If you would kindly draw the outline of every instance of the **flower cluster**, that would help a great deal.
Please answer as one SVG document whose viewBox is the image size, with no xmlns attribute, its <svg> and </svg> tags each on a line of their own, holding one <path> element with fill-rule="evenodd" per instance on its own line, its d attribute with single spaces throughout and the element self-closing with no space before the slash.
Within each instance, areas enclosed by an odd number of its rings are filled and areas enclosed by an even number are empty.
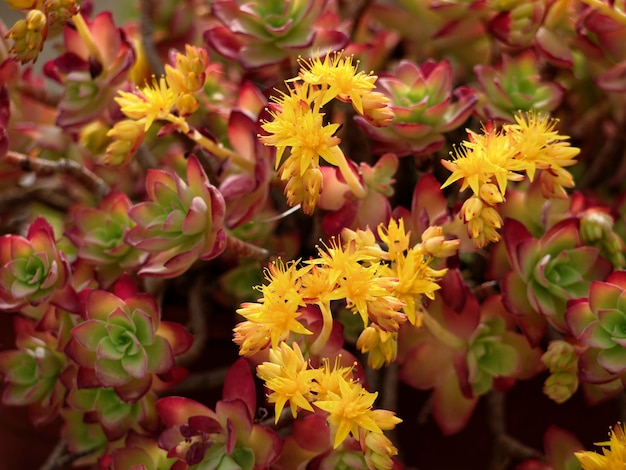
<svg viewBox="0 0 626 470">
<path fill-rule="evenodd" d="M 574 186 L 573 176 L 564 168 L 577 163 L 574 159 L 580 150 L 569 145 L 567 136 L 559 135 L 555 128 L 556 122 L 544 114 L 527 113 L 517 115 L 515 124 L 504 125 L 499 131 L 490 123 L 485 126 L 482 135 L 469 130 L 469 141 L 463 141 L 461 149 L 456 149 L 453 160 L 442 160 L 442 165 L 452 172 L 442 187 L 443 188 L 458 180 L 462 181 L 461 192 L 469 187 L 474 194 L 464 202 L 459 215 L 467 225 L 468 236 L 473 240 L 476 247 L 481 248 L 492 242 L 497 242 L 501 238 L 498 231 L 502 226 L 502 219 L 496 207 L 505 200 L 508 181 L 520 181 L 524 179 L 524 172 L 532 182 L 536 172 L 541 169 L 539 176 L 543 195 L 547 198 L 567 198 L 565 188 L 570 188 Z"/>
<path fill-rule="evenodd" d="M 625 160 L 626 0 L 414 0 L 380 1 L 285 0 L 141 1 L 139 9 L 90 0 L 6 0 L 21 19 L 0 29 L 0 370 L 3 406 L 25 406 L 34 426 L 53 424 L 66 455 L 50 458 L 45 466 L 60 467 L 70 460 L 82 468 L 208 470 L 467 468 L 565 469 L 622 466 L 625 427 L 615 426 L 603 455 L 588 453 L 570 430 L 547 426 L 541 451 L 524 443 L 527 433 L 509 434 L 506 428 L 534 392 L 532 413 L 559 413 L 562 402 L 575 411 L 618 398 L 626 386 L 626 170 Z M 415 452 L 401 433 L 422 435 L 433 422 L 441 430 L 423 443 L 457 433 L 466 447 L 450 453 Z M 12 448 L 0 460 L 9 468 L 37 468 L 45 456 Z M 608 406 L 575 422 L 603 427 L 618 420 L 616 406 Z M 490 429 L 477 441 L 466 427 L 474 414 Z M 41 69 L 31 65 L 43 55 L 51 55 Z M 221 399 L 206 389 L 224 385 Z M 403 418 L 420 410 L 418 420 Z"/>
<path fill-rule="evenodd" d="M 340 126 L 336 123 L 324 125 L 324 115 L 322 108 L 334 99 L 350 103 L 357 113 L 378 126 L 386 126 L 394 115 L 387 105 L 390 100 L 374 89 L 377 76 L 358 71 L 350 56 L 344 57 L 339 53 L 325 55 L 324 60 L 317 58 L 302 61 L 299 76 L 286 83 L 287 92 L 273 98 L 274 102 L 270 106 L 271 121 L 264 122 L 262 126 L 267 135 L 260 136 L 263 144 L 277 147 L 276 165 L 281 180 L 287 181 L 285 192 L 290 206 L 301 204 L 304 212 L 311 215 L 318 202 L 322 189 L 323 179 L 319 163 L 319 158 L 339 168 L 343 177 L 354 194 L 360 198 L 365 197 L 366 192 L 339 145 L 341 140 L 336 134 Z"/>
<path fill-rule="evenodd" d="M 268 283 L 258 288 L 263 295 L 259 302 L 243 304 L 237 312 L 247 319 L 235 326 L 235 341 L 240 347 L 240 355 L 251 356 L 270 346 L 275 349 L 281 342 L 296 340 L 314 333 L 302 323 L 307 317 L 302 314 L 308 307 L 317 310 L 322 318 L 322 327 L 309 347 L 312 354 L 319 354 L 328 342 L 333 330 L 331 302 L 342 300 L 348 310 L 361 318 L 363 328 L 356 345 L 364 352 L 369 352 L 369 364 L 378 368 L 395 360 L 397 333 L 401 324 L 407 321 L 415 325 L 421 325 L 422 298 L 431 298 L 439 287 L 437 281 L 446 273 L 446 269 L 434 269 L 435 259 L 453 255 L 458 247 L 458 240 L 445 240 L 440 227 L 433 226 L 422 234 L 422 242 L 410 247 L 409 233 L 405 232 L 403 220 L 391 219 L 387 226 L 379 226 L 378 235 L 387 248 L 380 247 L 372 230 L 344 231 L 341 243 L 334 238 L 328 246 L 318 248 L 319 256 L 301 265 L 293 262 L 286 265 L 281 262 L 272 263 L 266 272 Z"/>
<path fill-rule="evenodd" d="M 176 53 L 174 58 L 176 66 L 166 65 L 165 76 L 157 79 L 153 77 L 152 84 L 147 84 L 133 93 L 121 91 L 115 100 L 128 119 L 119 122 L 106 134 L 114 140 L 108 147 L 106 153 L 106 162 L 119 165 L 128 163 L 143 140 L 145 134 L 156 120 L 170 121 L 177 130 L 185 133 L 189 132 L 189 127 L 184 118 L 194 113 L 199 108 L 199 103 L 194 94 L 203 87 L 206 76 L 205 72 L 208 65 L 208 58 L 206 50 L 188 45 L 184 54 Z"/>
<path fill-rule="evenodd" d="M 327 357 L 320 368 L 312 368 L 305 360 L 297 342 L 291 347 L 286 343 L 282 343 L 278 348 L 269 350 L 269 360 L 258 366 L 258 374 L 270 392 L 268 400 L 276 405 L 276 422 L 278 422 L 285 404 L 289 402 L 292 415 L 295 419 L 300 409 L 315 413 L 316 409 L 326 412 L 334 448 L 339 447 L 350 435 L 361 444 L 363 450 L 379 454 L 377 464 L 372 468 L 381 469 L 391 469 L 393 465 L 392 457 L 398 453 L 389 440 L 384 452 L 380 452 L 381 446 L 373 445 L 368 437 L 372 434 L 379 435 L 384 441 L 383 430 L 391 430 L 401 421 L 393 412 L 372 409 L 377 393 L 368 392 L 359 382 L 353 380 L 353 367 L 341 367 L 337 360 L 332 368 Z"/>
</svg>

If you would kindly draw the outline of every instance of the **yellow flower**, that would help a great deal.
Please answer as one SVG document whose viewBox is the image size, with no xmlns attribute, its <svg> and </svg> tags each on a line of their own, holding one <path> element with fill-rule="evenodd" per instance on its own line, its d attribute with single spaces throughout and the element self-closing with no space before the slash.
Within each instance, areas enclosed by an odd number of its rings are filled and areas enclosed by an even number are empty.
<svg viewBox="0 0 626 470">
<path fill-rule="evenodd" d="M 441 187 L 445 188 L 457 180 L 462 180 L 460 191 L 464 191 L 467 187 L 471 188 L 475 195 L 479 195 L 481 184 L 496 182 L 500 193 L 504 196 L 508 180 L 519 181 L 524 177 L 512 171 L 522 169 L 522 164 L 512 162 L 516 151 L 511 145 L 511 138 L 501 132 L 497 132 L 491 128 L 485 128 L 483 136 L 468 130 L 470 140 L 463 142 L 461 148 L 456 148 L 453 157 L 453 161 L 441 160 L 442 165 L 453 172 Z"/>
<path fill-rule="evenodd" d="M 326 54 L 323 61 L 319 58 L 299 61 L 302 67 L 299 76 L 304 82 L 322 87 L 322 93 L 320 97 L 320 105 L 324 105 L 335 97 L 343 101 L 352 103 L 356 111 L 360 114 L 364 114 L 362 99 L 374 89 L 377 76 L 357 71 L 357 67 L 352 62 L 352 56 L 342 57 L 341 53 Z"/>
<path fill-rule="evenodd" d="M 246 357 L 255 355 L 268 346 L 270 342 L 270 329 L 269 325 L 262 325 L 249 321 L 245 321 L 238 323 L 234 329 L 233 341 L 239 346 L 239 354 Z"/>
<path fill-rule="evenodd" d="M 302 278 L 309 270 L 310 266 L 298 267 L 299 261 L 292 261 L 285 264 L 280 258 L 269 264 L 267 268 L 264 272 L 264 277 L 269 282 L 259 288 L 265 297 L 273 296 L 279 298 L 287 300 L 292 300 L 303 306 L 302 296 L 299 292 L 302 284 Z"/>
<path fill-rule="evenodd" d="M 348 381 L 342 377 L 338 377 L 339 385 L 339 393 L 329 392 L 326 400 L 315 401 L 315 406 L 329 413 L 328 419 L 334 438 L 334 448 L 338 447 L 350 434 L 358 441 L 361 429 L 381 434 L 382 430 L 375 420 L 376 415 L 372 407 L 378 392 L 372 393 L 368 392 L 358 383 Z"/>
<path fill-rule="evenodd" d="M 263 144 L 277 147 L 276 163 L 277 169 L 285 151 L 289 147 L 292 151 L 284 163 L 281 179 L 285 180 L 291 177 L 302 177 L 309 168 L 318 168 L 320 156 L 333 165 L 337 165 L 337 158 L 331 149 L 340 143 L 340 139 L 334 136 L 340 124 L 332 124 L 324 125 L 324 113 L 319 113 L 319 106 L 310 107 L 311 100 L 310 89 L 306 85 L 290 88 L 290 95 L 284 95 L 277 100 L 279 111 L 269 111 L 274 120 L 263 122 L 262 127 L 269 135 L 260 137 Z"/>
<path fill-rule="evenodd" d="M 152 85 L 147 85 L 139 90 L 139 94 L 119 91 L 119 96 L 114 99 L 120 106 L 122 112 L 128 117 L 132 119 L 146 119 L 144 131 L 147 131 L 155 120 L 160 119 L 166 119 L 170 116 L 178 98 L 178 97 L 168 86 L 164 77 L 161 77 L 158 82 L 154 78 Z"/>
<path fill-rule="evenodd" d="M 297 343 L 293 343 L 293 349 L 284 343 L 278 348 L 269 351 L 269 361 L 258 366 L 257 375 L 264 381 L 267 388 L 273 392 L 268 395 L 268 401 L 275 404 L 275 422 L 278 422 L 285 404 L 289 401 L 292 417 L 296 418 L 298 408 L 315 411 L 308 401 L 314 399 L 311 395 L 311 382 L 315 372 L 309 368 Z"/>
<path fill-rule="evenodd" d="M 339 379 L 342 378 L 347 381 L 352 380 L 354 367 L 356 363 L 348 367 L 341 367 L 340 362 L 342 356 L 336 356 L 333 367 L 331 369 L 330 360 L 326 357 L 322 358 L 322 366 L 314 370 L 312 389 L 316 396 L 316 400 L 326 400 L 329 393 L 340 394 Z"/>
<path fill-rule="evenodd" d="M 409 248 L 410 240 L 410 232 L 405 232 L 404 223 L 403 218 L 396 220 L 391 218 L 386 228 L 381 224 L 378 228 L 378 233 L 380 238 L 387 246 L 390 261 L 396 261 Z"/>
<path fill-rule="evenodd" d="M 391 272 L 399 280 L 393 290 L 393 295 L 405 303 L 404 311 L 406 314 L 410 323 L 419 326 L 421 323 L 421 315 L 418 315 L 422 308 L 421 297 L 424 295 L 433 300 L 435 291 L 441 288 L 436 281 L 442 278 L 448 270 L 444 269 L 440 270 L 435 270 L 429 267 L 429 263 L 433 260 L 431 256 L 425 256 L 424 252 L 419 245 L 410 250 L 391 267 Z"/>
<path fill-rule="evenodd" d="M 610 436 L 610 440 L 606 442 L 595 443 L 599 446 L 608 447 L 603 449 L 603 455 L 590 451 L 575 452 L 574 454 L 582 466 L 584 470 L 613 470 L 626 469 L 626 436 L 624 426 L 619 423 L 613 427 Z"/>
<path fill-rule="evenodd" d="M 505 132 L 513 138 L 517 152 L 514 158 L 523 162 L 530 181 L 534 179 L 535 169 L 548 169 L 552 167 L 562 167 L 574 165 L 577 161 L 573 159 L 581 150 L 575 147 L 570 147 L 568 142 L 563 142 L 570 137 L 559 135 L 555 128 L 558 121 L 546 115 L 533 112 L 519 113 L 515 117 L 516 124 L 504 125 Z"/>
<path fill-rule="evenodd" d="M 313 334 L 297 320 L 301 315 L 299 310 L 300 304 L 294 299 L 286 300 L 275 296 L 271 296 L 264 299 L 263 303 L 245 303 L 236 312 L 243 316 L 249 321 L 256 324 L 258 328 L 266 332 L 265 336 L 269 336 L 272 348 L 277 348 L 279 342 L 287 339 L 292 332 L 298 334 Z"/>
</svg>

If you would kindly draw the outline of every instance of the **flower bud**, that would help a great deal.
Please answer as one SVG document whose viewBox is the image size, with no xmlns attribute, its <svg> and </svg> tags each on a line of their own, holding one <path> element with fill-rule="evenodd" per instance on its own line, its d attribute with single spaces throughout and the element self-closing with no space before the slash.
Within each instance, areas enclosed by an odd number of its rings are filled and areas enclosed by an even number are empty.
<svg viewBox="0 0 626 470">
<path fill-rule="evenodd" d="M 199 105 L 198 101 L 193 94 L 189 93 L 182 93 L 178 98 L 176 102 L 176 106 L 181 116 L 188 116 L 194 113 L 198 109 Z"/>
<path fill-rule="evenodd" d="M 145 119 L 134 120 L 128 119 L 116 123 L 112 129 L 106 134 L 114 140 L 109 145 L 106 150 L 104 160 L 106 164 L 113 165 L 122 165 L 126 164 L 130 161 L 145 137 L 144 124 L 145 126 Z"/>
<path fill-rule="evenodd" d="M 464 222 L 468 222 L 476 218 L 480 214 L 483 209 L 484 205 L 482 200 L 477 197 L 473 196 L 465 201 L 461 209 L 461 214 Z"/>
<path fill-rule="evenodd" d="M 543 391 L 548 397 L 557 403 L 561 404 L 568 400 L 576 391 L 578 387 L 578 379 L 576 373 L 566 372 L 558 372 L 549 376 L 545 381 Z"/>
<path fill-rule="evenodd" d="M 78 13 L 78 5 L 76 4 L 76 0 L 46 0 L 44 5 L 48 21 L 51 27 L 62 25 L 74 15 Z"/>
<path fill-rule="evenodd" d="M 542 355 L 541 360 L 544 365 L 552 372 L 561 371 L 575 371 L 577 367 L 578 357 L 572 344 L 561 340 L 555 340 L 550 342 L 547 351 Z"/>
<path fill-rule="evenodd" d="M 492 206 L 503 202 L 504 199 L 500 191 L 496 185 L 492 183 L 485 183 L 480 186 L 479 192 L 479 196 L 483 201 Z"/>
<path fill-rule="evenodd" d="M 480 218 L 484 221 L 484 224 L 493 228 L 497 229 L 501 228 L 503 223 L 502 219 L 500 215 L 496 209 L 492 207 L 484 207 L 480 214 Z"/>
</svg>

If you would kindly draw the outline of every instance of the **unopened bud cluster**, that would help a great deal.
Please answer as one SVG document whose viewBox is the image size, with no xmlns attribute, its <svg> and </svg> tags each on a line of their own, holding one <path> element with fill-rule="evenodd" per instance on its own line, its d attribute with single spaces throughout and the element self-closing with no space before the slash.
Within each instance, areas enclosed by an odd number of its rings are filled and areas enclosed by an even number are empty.
<svg viewBox="0 0 626 470">
<path fill-rule="evenodd" d="M 577 391 L 579 383 L 577 371 L 578 369 L 578 355 L 575 350 L 573 345 L 565 341 L 557 340 L 550 343 L 548 349 L 543 355 L 541 359 L 542 363 L 549 369 L 550 375 L 544 383 L 543 391 L 549 398 L 560 404 L 566 401 Z"/>
<path fill-rule="evenodd" d="M 18 20 L 8 32 L 6 37 L 15 41 L 10 51 L 21 63 L 35 62 L 43 48 L 48 35 L 49 28 L 59 26 L 79 12 L 75 0 L 48 0 L 42 3 L 29 0 L 11 0 L 7 3 L 13 8 L 27 11 L 25 18 Z"/>
</svg>

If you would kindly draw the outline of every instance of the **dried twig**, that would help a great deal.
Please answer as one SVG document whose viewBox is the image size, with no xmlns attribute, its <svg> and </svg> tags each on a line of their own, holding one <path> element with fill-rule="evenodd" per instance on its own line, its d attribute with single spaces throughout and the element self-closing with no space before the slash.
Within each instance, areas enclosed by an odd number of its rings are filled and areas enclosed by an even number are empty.
<svg viewBox="0 0 626 470">
<path fill-rule="evenodd" d="M 12 151 L 8 151 L 3 161 L 19 168 L 24 171 L 32 171 L 39 175 L 45 176 L 60 173 L 69 175 L 75 179 L 101 199 L 110 192 L 110 188 L 107 183 L 90 170 L 75 161 L 64 159 L 54 161 L 32 157 Z"/>
</svg>

